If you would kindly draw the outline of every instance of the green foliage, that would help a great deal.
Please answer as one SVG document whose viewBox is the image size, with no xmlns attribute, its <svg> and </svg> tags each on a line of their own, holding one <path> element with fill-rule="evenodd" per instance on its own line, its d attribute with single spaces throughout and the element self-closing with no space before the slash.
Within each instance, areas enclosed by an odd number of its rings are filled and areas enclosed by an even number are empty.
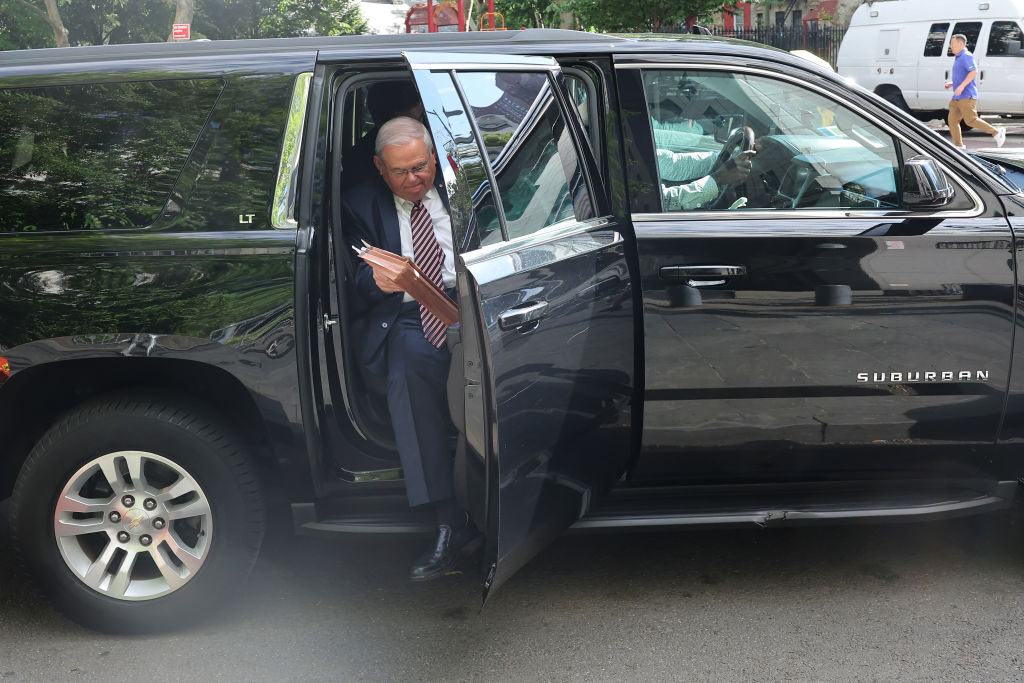
<svg viewBox="0 0 1024 683">
<path fill-rule="evenodd" d="M 46 20 L 40 15 L 16 0 L 0 0 L 0 50 L 10 50 L 55 47 L 56 43 L 53 32 Z M 42 2 L 37 4 L 42 10 Z"/>
<path fill-rule="evenodd" d="M 192 38 L 230 39 L 341 35 L 366 33 L 368 25 L 361 16 L 357 0 L 196 0 L 192 29 Z M 88 45 L 160 42 L 167 40 L 175 14 L 175 0 L 57 0 L 63 24 L 68 29 L 70 45 Z M 0 50 L 55 47 L 53 32 L 44 17 L 18 0 L 0 0 Z M 26 0 L 42 12 L 46 12 L 41 0 Z"/>
<path fill-rule="evenodd" d="M 366 33 L 368 25 L 360 14 L 357 0 L 197 0 L 196 9 L 195 28 L 205 36 L 214 39 L 265 38 L 354 34 Z"/>
<path fill-rule="evenodd" d="M 138 227 L 149 224 L 163 205 L 177 174 L 189 152 L 220 89 L 221 81 L 211 80 L 98 84 L 0 90 L 0 193 L 4 198 L 4 212 L 0 219 L 0 232 Z"/>
<path fill-rule="evenodd" d="M 565 11 L 571 10 L 583 26 L 603 32 L 648 32 L 677 28 L 691 17 L 703 18 L 720 11 L 723 7 L 720 0 L 630 0 L 567 0 L 559 6 Z"/>
<path fill-rule="evenodd" d="M 500 6 L 496 4 L 496 10 L 503 13 L 507 29 L 516 30 L 523 28 L 549 28 L 558 26 L 559 18 L 559 6 L 551 0 L 514 0 L 509 2 L 500 2 Z"/>
</svg>

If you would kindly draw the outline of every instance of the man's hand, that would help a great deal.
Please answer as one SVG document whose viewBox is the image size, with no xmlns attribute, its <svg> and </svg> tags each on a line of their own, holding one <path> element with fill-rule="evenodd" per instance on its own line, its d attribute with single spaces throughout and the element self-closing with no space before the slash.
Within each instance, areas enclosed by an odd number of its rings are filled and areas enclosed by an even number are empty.
<svg viewBox="0 0 1024 683">
<path fill-rule="evenodd" d="M 404 291 L 393 282 L 384 272 L 373 267 L 372 264 L 369 264 L 373 271 L 374 282 L 380 290 L 386 293 L 392 293 Z"/>
<path fill-rule="evenodd" d="M 742 152 L 724 164 L 722 168 L 717 171 L 711 176 L 718 185 L 731 185 L 743 183 L 746 179 L 750 172 L 752 167 L 752 159 L 756 152 L 752 150 Z"/>
<path fill-rule="evenodd" d="M 944 84 L 944 89 L 950 89 L 954 86 L 953 85 L 952 81 L 946 81 Z"/>
<path fill-rule="evenodd" d="M 966 83 L 961 85 L 954 90 L 954 95 L 956 96 L 960 96 L 965 88 Z"/>
</svg>

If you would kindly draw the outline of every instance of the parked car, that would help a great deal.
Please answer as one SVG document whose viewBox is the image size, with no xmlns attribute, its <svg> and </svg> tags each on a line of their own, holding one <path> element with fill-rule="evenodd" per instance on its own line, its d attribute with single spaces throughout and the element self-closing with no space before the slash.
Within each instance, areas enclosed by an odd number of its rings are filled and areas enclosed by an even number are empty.
<svg viewBox="0 0 1024 683">
<path fill-rule="evenodd" d="M 454 359 L 449 384 L 458 495 L 483 533 L 484 589 L 491 592 L 565 530 L 937 518 L 1003 509 L 1020 489 L 1024 346 L 1017 344 L 1016 230 L 1024 229 L 1024 196 L 1001 165 L 964 155 L 911 117 L 819 66 L 776 50 L 702 36 L 659 41 L 543 30 L 501 33 L 353 37 L 76 48 L 5 53 L 0 72 L 0 364 L 10 364 L 0 391 L 0 498 L 10 497 L 11 538 L 35 580 L 58 608 L 92 628 L 131 632 L 187 626 L 243 581 L 258 552 L 267 517 L 290 513 L 299 534 L 416 533 L 433 524 L 407 508 L 381 381 L 358 362 L 367 309 L 353 292 L 350 238 L 338 204 L 343 169 L 366 167 L 359 143 L 372 128 L 365 95 L 374 83 L 414 79 L 422 99 L 448 193 L 455 236 L 461 321 L 448 332 Z M 674 196 L 749 148 L 756 151 L 749 177 L 681 210 L 666 210 L 663 197 Z M 673 172 L 682 158 L 703 166 L 690 177 Z M 530 94 L 510 102 L 509 76 Z"/>
<path fill-rule="evenodd" d="M 953 0 L 901 0 L 897 2 L 875 2 L 860 5 L 854 13 L 837 56 L 837 70 L 902 109 L 924 120 L 945 117 L 951 95 L 943 86 L 950 78 L 953 60 L 948 40 L 954 35 L 963 34 L 978 66 L 978 112 L 984 114 L 1024 115 L 1024 58 L 1021 23 L 1024 18 L 1024 0 L 994 0 L 966 3 Z"/>
</svg>

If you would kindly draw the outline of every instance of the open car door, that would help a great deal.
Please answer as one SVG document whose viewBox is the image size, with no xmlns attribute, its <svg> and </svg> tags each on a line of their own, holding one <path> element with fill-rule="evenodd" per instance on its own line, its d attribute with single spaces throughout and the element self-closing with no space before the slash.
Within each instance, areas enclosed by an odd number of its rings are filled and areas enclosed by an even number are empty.
<svg viewBox="0 0 1024 683">
<path fill-rule="evenodd" d="M 634 387 L 635 311 L 626 247 L 633 243 L 628 220 L 612 215 L 573 102 L 568 99 L 556 62 L 551 58 L 427 53 L 405 53 L 425 107 L 452 218 L 460 301 L 460 325 L 449 333 L 462 342 L 453 353 L 453 376 L 448 387 L 456 424 L 466 437 L 456 464 L 456 478 L 465 482 L 471 513 L 485 535 L 485 596 L 584 514 L 623 473 L 630 457 Z"/>
</svg>

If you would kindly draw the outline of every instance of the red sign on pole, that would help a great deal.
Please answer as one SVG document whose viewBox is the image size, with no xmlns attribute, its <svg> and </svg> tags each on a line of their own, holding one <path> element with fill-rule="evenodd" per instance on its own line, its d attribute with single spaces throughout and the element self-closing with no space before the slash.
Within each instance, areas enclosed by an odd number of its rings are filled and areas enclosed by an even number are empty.
<svg viewBox="0 0 1024 683">
<path fill-rule="evenodd" d="M 172 38 L 175 40 L 190 40 L 190 24 L 172 24 Z"/>
</svg>

